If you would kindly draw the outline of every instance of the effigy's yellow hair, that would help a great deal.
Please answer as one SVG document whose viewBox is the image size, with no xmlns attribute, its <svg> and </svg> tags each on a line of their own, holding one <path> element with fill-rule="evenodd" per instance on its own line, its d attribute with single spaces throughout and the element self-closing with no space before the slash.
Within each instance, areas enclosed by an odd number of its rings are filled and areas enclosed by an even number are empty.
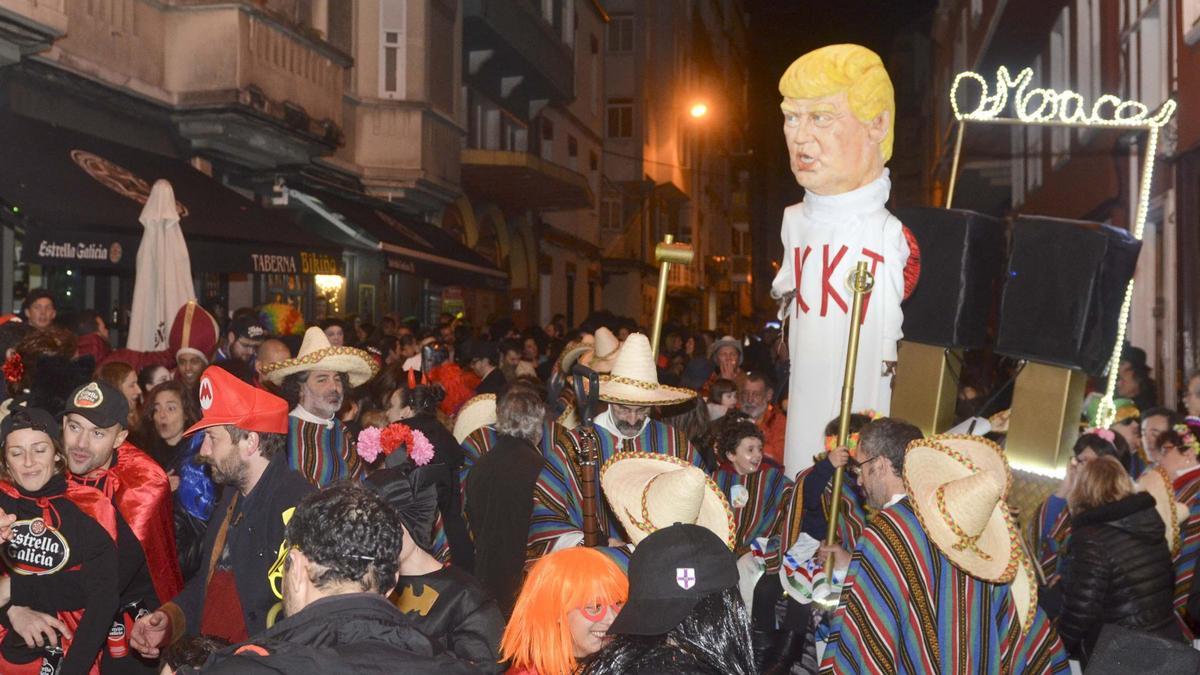
<svg viewBox="0 0 1200 675">
<path fill-rule="evenodd" d="M 887 133 L 880 146 L 884 162 L 890 159 L 893 149 L 895 106 L 893 85 L 879 56 L 868 48 L 852 44 L 837 44 L 816 49 L 796 59 L 786 70 L 779 83 L 779 91 L 785 98 L 806 99 L 820 98 L 846 91 L 851 111 L 860 122 L 869 123 L 882 112 L 888 112 L 889 122 Z"/>
<path fill-rule="evenodd" d="M 628 578 L 609 557 L 592 548 L 575 547 L 560 550 L 547 555 L 534 564 L 526 578 L 501 642 L 501 653 L 515 671 L 531 670 L 544 675 L 575 672 L 577 665 L 566 617 L 571 610 L 594 604 L 607 605 L 626 601 L 628 594 Z"/>
</svg>

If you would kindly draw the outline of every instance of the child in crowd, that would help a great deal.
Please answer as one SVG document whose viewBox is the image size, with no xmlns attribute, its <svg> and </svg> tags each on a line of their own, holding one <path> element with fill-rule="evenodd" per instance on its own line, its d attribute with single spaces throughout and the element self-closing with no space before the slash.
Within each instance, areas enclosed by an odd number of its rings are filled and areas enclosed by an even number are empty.
<svg viewBox="0 0 1200 675">
<path fill-rule="evenodd" d="M 848 440 L 844 447 L 837 447 L 838 418 L 831 420 L 825 427 L 825 451 L 819 455 L 813 466 L 798 473 L 779 520 L 779 556 L 768 556 L 766 573 L 754 589 L 754 615 L 766 617 L 760 606 L 769 607 L 772 612 L 784 596 L 779 574 L 784 555 L 794 546 L 802 533 L 823 543 L 829 528 L 828 516 L 833 497 L 833 477 L 837 468 L 849 465 L 858 446 L 858 433 L 874 416 L 865 414 L 851 414 Z M 756 658 L 763 657 L 761 672 L 784 673 L 801 657 L 811 631 L 813 604 L 804 605 L 787 595 L 782 620 L 777 631 L 774 623 L 755 624 L 753 634 Z M 842 480 L 837 541 L 851 551 L 865 524 L 865 517 L 860 498 L 854 487 L 855 478 L 848 470 Z"/>
<path fill-rule="evenodd" d="M 737 408 L 738 401 L 736 385 L 734 381 L 720 377 L 712 383 L 707 400 L 707 405 L 710 419 L 715 422 L 731 411 Z"/>
</svg>

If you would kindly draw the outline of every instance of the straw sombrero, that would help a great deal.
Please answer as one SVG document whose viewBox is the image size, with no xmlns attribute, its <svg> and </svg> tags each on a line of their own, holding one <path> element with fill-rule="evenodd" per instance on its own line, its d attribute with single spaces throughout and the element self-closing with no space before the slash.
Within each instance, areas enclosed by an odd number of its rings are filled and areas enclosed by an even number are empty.
<svg viewBox="0 0 1200 675">
<path fill-rule="evenodd" d="M 1022 549 L 1018 548 L 1018 562 L 1015 575 L 1009 587 L 1012 595 L 1017 618 L 1019 622 L 1023 633 L 1029 630 L 1036 618 L 1038 593 L 1038 584 L 1032 562 Z"/>
<path fill-rule="evenodd" d="M 324 370 L 347 373 L 351 387 L 357 387 L 372 378 L 380 367 L 368 352 L 350 347 L 333 347 L 320 327 L 313 326 L 306 331 L 299 351 L 296 357 L 263 366 L 262 375 L 269 381 L 279 386 L 287 375 L 314 370 Z"/>
<path fill-rule="evenodd" d="M 1175 500 L 1172 484 L 1163 468 L 1156 466 L 1145 471 L 1137 481 L 1138 486 L 1154 498 L 1156 510 L 1163 521 L 1165 526 L 1165 537 L 1173 557 L 1181 548 L 1181 525 L 1187 518 L 1189 513 L 1186 505 Z"/>
<path fill-rule="evenodd" d="M 590 356 L 584 356 L 583 364 L 598 373 L 607 373 L 611 372 L 620 349 L 621 343 L 615 335 L 607 328 L 602 326 L 595 331 L 593 349 Z"/>
<path fill-rule="evenodd" d="M 570 370 L 573 366 L 584 354 L 591 353 L 594 348 L 594 337 L 590 332 L 582 336 L 581 340 L 568 343 L 563 349 L 558 362 L 558 370 L 565 375 L 569 374 Z"/>
<path fill-rule="evenodd" d="M 475 396 L 466 401 L 459 410 L 454 422 L 452 434 L 460 444 L 473 432 L 482 427 L 495 424 L 497 420 L 497 396 L 491 392 Z"/>
<path fill-rule="evenodd" d="M 733 513 L 722 491 L 702 470 L 675 456 L 642 452 L 615 453 L 602 467 L 600 473 L 601 488 L 612 510 L 623 526 L 630 542 L 635 545 L 656 530 L 678 523 L 696 524 L 712 531 L 732 550 L 735 545 L 735 526 Z"/>
<path fill-rule="evenodd" d="M 946 434 L 913 441 L 907 446 L 903 479 L 914 509 L 933 543 L 957 567 L 973 577 L 993 583 L 1013 582 L 1022 556 L 1018 540 L 1019 534 L 1007 507 L 1006 498 L 1011 485 L 1011 474 L 1002 450 L 998 445 L 981 437 Z"/>
<path fill-rule="evenodd" d="M 659 384 L 649 340 L 644 334 L 636 333 L 630 335 L 618 351 L 610 374 L 600 376 L 599 398 L 607 402 L 636 406 L 671 405 L 688 401 L 697 395 L 694 390 L 668 386 Z"/>
</svg>

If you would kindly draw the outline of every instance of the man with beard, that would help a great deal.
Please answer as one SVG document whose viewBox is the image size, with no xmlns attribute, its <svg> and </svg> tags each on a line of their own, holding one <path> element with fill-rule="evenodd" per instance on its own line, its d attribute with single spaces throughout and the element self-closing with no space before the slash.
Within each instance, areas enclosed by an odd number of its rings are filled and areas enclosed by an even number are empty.
<svg viewBox="0 0 1200 675">
<path fill-rule="evenodd" d="M 608 410 L 596 416 L 594 429 L 598 442 L 598 467 L 618 452 L 640 452 L 672 455 L 699 467 L 702 459 L 688 439 L 672 427 L 648 417 L 653 407 L 682 403 L 696 396 L 696 391 L 659 384 L 649 341 L 645 335 L 633 333 L 618 352 L 610 374 L 600 378 L 599 398 L 608 403 Z M 577 471 L 582 427 L 561 435 L 545 458 L 545 465 L 538 478 L 533 493 L 533 508 L 526 557 L 533 559 L 562 548 L 579 545 L 583 540 L 582 496 Z M 627 563 L 626 535 L 602 497 L 598 495 L 597 504 L 600 531 L 612 548 L 606 550 L 623 565 Z"/>
<path fill-rule="evenodd" d="M 233 318 L 228 327 L 225 338 L 225 343 L 216 353 L 214 362 L 232 359 L 238 359 L 253 366 L 257 349 L 267 336 L 256 314 L 243 314 Z"/>
<path fill-rule="evenodd" d="M 366 351 L 343 346 L 332 346 L 324 332 L 318 327 L 309 327 L 297 356 L 264 366 L 260 372 L 268 382 L 280 387 L 280 393 L 292 408 L 288 421 L 287 459 L 290 466 L 319 488 L 346 478 L 360 479 L 365 467 L 353 450 L 348 431 L 337 417 L 347 388 L 360 386 L 374 375 L 379 366 Z"/>
<path fill-rule="evenodd" d="M 1068 672 L 1067 658 L 1061 640 L 1037 603 L 1037 584 L 1032 562 L 1018 542 L 1018 533 L 1006 502 L 1011 476 L 1002 448 L 980 437 L 948 435 L 924 439 L 918 428 L 899 420 L 880 417 L 862 429 L 855 460 L 859 468 L 858 484 L 874 513 L 857 542 L 853 555 L 836 545 L 819 547 L 819 560 L 833 553 L 836 569 L 847 569 L 820 670 L 828 674 L 878 672 L 905 674 L 947 672 L 987 674 Z"/>
<path fill-rule="evenodd" d="M 278 673 L 327 675 L 334 673 L 466 673 L 478 671 L 446 654 L 416 628 L 385 597 L 395 583 L 403 538 L 399 518 L 384 500 L 363 487 L 342 484 L 303 499 L 286 529 L 290 545 L 283 562 L 282 590 L 285 619 L 245 644 L 231 646 L 211 656 L 202 671 L 206 673 Z M 196 672 L 185 668 L 181 673 Z"/>
<path fill-rule="evenodd" d="M 81 386 L 72 393 L 63 416 L 63 445 L 71 482 L 98 489 L 110 499 L 120 514 L 117 541 L 120 602 L 136 615 L 136 607 L 154 609 L 174 596 L 182 586 L 182 576 L 178 566 L 173 524 L 171 491 L 167 476 L 155 461 L 127 440 L 128 403 L 121 391 L 101 381 L 92 381 Z M 102 665 L 106 673 L 146 672 L 149 666 L 128 655 L 106 651 Z M 123 610 L 113 621 L 125 623 Z"/>
<path fill-rule="evenodd" d="M 285 553 L 286 527 L 301 499 L 315 490 L 302 476 L 288 467 L 283 451 L 287 443 L 288 411 L 286 401 L 245 383 L 219 367 L 209 367 L 200 380 L 200 400 L 204 417 L 184 433 L 204 432 L 204 440 L 197 457 L 212 468 L 213 480 L 226 486 L 221 500 L 215 509 L 205 539 L 201 558 L 206 564 L 173 599 L 158 610 L 137 620 L 132 630 L 131 645 L 146 658 L 157 658 L 160 649 L 184 636 L 204 634 L 237 643 L 272 626 L 283 609 L 279 570 Z"/>
<path fill-rule="evenodd" d="M 763 455 L 772 460 L 781 467 L 784 467 L 784 452 L 787 415 L 773 403 L 776 391 L 773 378 L 768 374 L 755 371 L 747 374 L 741 385 L 741 390 L 738 395 L 740 409 L 753 420 L 764 435 Z"/>
</svg>

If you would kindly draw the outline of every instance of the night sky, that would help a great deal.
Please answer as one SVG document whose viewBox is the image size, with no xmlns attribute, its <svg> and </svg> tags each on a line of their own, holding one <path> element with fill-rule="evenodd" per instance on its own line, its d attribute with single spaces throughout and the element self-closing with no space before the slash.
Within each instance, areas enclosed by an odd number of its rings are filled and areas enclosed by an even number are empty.
<svg viewBox="0 0 1200 675">
<path fill-rule="evenodd" d="M 749 124 L 750 144 L 756 156 L 752 220 L 756 263 L 755 278 L 755 299 L 760 302 L 765 299 L 774 272 L 767 265 L 778 258 L 780 218 L 785 207 L 800 200 L 802 192 L 788 169 L 779 110 L 778 79 L 793 60 L 808 51 L 825 45 L 849 42 L 860 44 L 877 51 L 887 64 L 894 39 L 901 33 L 916 31 L 928 34 L 937 0 L 748 0 L 746 5 L 749 12 L 750 76 Z"/>
</svg>

